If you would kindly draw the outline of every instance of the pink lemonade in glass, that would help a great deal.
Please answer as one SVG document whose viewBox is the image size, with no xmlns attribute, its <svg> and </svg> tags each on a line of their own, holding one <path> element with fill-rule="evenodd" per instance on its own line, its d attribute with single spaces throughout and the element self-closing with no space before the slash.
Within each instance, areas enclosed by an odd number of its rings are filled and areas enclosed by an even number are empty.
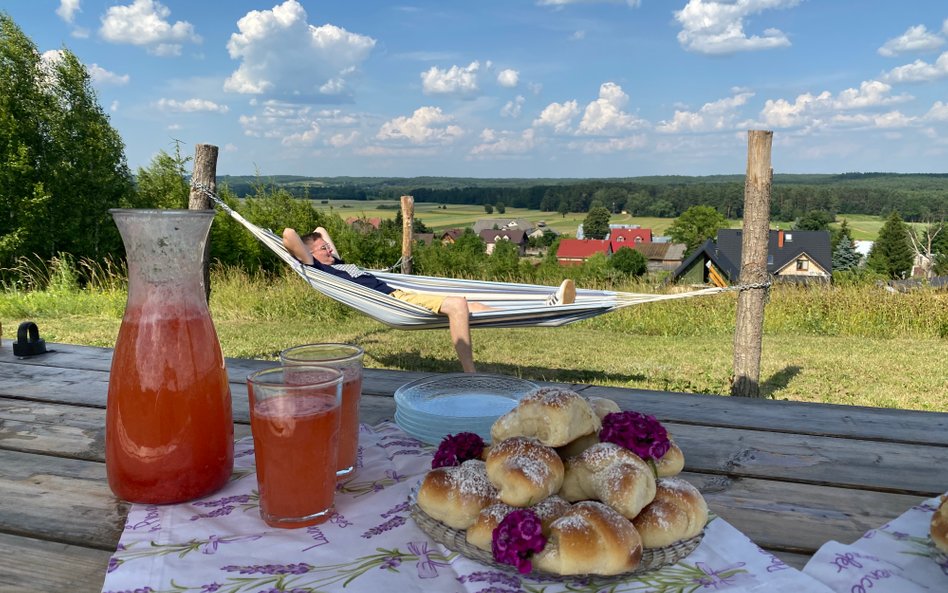
<svg viewBox="0 0 948 593">
<path fill-rule="evenodd" d="M 354 476 L 358 453 L 359 419 L 359 409 L 363 376 L 363 349 L 357 345 L 337 343 L 318 343 L 292 347 L 280 352 L 280 359 L 286 366 L 312 364 L 340 369 L 343 374 L 342 403 L 339 447 L 337 465 L 337 479 L 346 480 Z"/>
<path fill-rule="evenodd" d="M 343 383 L 342 394 L 342 410 L 340 424 L 340 434 L 337 464 L 337 472 L 340 479 L 348 478 L 354 471 L 358 450 L 359 420 L 359 410 L 362 382 L 361 368 L 357 377 L 351 378 L 347 372 Z"/>
<path fill-rule="evenodd" d="M 319 393 L 271 397 L 262 401 L 255 401 L 253 387 L 249 387 L 251 394 L 251 427 L 253 433 L 261 517 L 271 527 L 292 528 L 309 526 L 325 522 L 332 514 L 336 478 L 335 464 L 329 461 L 336 458 L 339 441 L 340 407 L 335 393 Z"/>
</svg>

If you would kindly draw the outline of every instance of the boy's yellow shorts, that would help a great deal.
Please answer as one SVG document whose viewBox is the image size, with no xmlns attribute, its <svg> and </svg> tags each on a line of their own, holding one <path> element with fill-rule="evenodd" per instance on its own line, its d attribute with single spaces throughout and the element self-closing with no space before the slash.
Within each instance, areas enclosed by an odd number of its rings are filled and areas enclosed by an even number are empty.
<svg viewBox="0 0 948 593">
<path fill-rule="evenodd" d="M 446 297 L 439 295 L 427 293 L 418 293 L 399 290 L 395 290 L 390 296 L 406 302 L 421 306 L 435 313 L 439 313 L 442 305 Z"/>
</svg>

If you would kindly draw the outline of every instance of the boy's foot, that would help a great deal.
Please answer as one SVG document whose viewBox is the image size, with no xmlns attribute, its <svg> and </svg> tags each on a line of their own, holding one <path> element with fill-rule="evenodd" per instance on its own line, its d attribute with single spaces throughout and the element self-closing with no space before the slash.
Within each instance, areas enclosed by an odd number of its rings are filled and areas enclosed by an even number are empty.
<svg viewBox="0 0 948 593">
<path fill-rule="evenodd" d="M 551 295 L 546 301 L 546 305 L 551 306 L 572 304 L 575 302 L 576 290 L 574 281 L 570 279 L 566 279 L 561 284 L 555 293 Z"/>
</svg>

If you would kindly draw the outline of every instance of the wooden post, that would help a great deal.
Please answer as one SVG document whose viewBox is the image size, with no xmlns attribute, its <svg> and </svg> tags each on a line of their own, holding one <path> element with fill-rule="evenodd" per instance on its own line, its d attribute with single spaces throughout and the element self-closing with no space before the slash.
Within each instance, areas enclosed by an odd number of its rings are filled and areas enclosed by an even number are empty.
<svg viewBox="0 0 948 593">
<path fill-rule="evenodd" d="M 189 197 L 188 209 L 202 210 L 212 208 L 210 198 L 202 191 L 195 187 L 202 186 L 216 194 L 216 167 L 218 155 L 218 146 L 206 144 L 196 144 Z M 210 240 L 205 242 L 203 271 L 206 297 L 209 303 L 210 293 L 209 258 Z"/>
<path fill-rule="evenodd" d="M 745 183 L 741 268 L 739 283 L 744 284 L 764 283 L 768 280 L 767 257 L 769 233 L 769 212 L 771 195 L 772 175 L 771 161 L 772 131 L 750 130 L 748 134 L 748 159 Z M 764 311 L 767 288 L 753 288 L 740 291 L 738 298 L 734 344 L 734 374 L 730 395 L 750 397 L 760 397 L 759 381 Z"/>
<path fill-rule="evenodd" d="M 401 196 L 401 209 L 403 221 L 402 232 L 402 253 L 401 274 L 412 274 L 412 250 L 414 203 L 413 196 Z"/>
</svg>

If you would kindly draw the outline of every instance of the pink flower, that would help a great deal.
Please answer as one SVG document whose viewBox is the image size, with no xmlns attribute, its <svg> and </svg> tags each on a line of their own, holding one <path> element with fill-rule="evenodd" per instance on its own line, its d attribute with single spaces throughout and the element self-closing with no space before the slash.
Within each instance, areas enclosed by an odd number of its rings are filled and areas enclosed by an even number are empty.
<svg viewBox="0 0 948 593">
<path fill-rule="evenodd" d="M 484 441 L 479 435 L 469 432 L 462 432 L 455 435 L 448 435 L 441 442 L 431 464 L 432 469 L 440 467 L 461 465 L 464 461 L 472 459 L 480 459 L 484 449 Z"/>
<path fill-rule="evenodd" d="M 658 460 L 666 454 L 671 445 L 667 431 L 655 417 L 632 411 L 625 411 L 616 413 L 610 413 L 603 418 L 602 427 L 599 437 L 601 442 L 610 442 L 630 450 L 644 460 Z"/>
<path fill-rule="evenodd" d="M 537 515 L 531 509 L 518 509 L 508 514 L 494 530 L 492 536 L 492 555 L 497 562 L 514 566 L 522 574 L 529 573 L 532 569 L 531 555 L 542 551 L 546 543 L 546 539 L 541 532 L 541 523 Z"/>
</svg>

